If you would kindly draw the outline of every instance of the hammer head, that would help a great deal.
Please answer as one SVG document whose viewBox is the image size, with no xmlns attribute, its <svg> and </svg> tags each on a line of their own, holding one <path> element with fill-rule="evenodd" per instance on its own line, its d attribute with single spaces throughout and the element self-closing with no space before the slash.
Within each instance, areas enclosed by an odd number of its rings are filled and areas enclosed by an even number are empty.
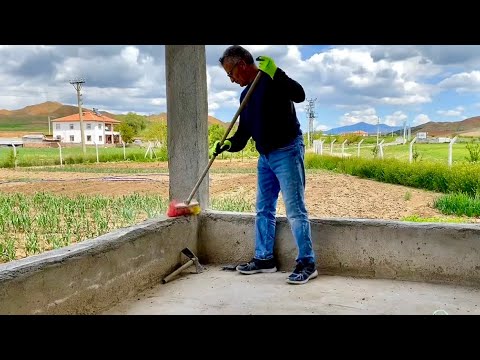
<svg viewBox="0 0 480 360">
<path fill-rule="evenodd" d="M 196 268 L 196 273 L 200 273 L 203 272 L 203 266 L 200 264 L 198 259 L 190 249 L 186 248 L 184 248 L 181 252 L 190 259 L 192 260 Z"/>
</svg>

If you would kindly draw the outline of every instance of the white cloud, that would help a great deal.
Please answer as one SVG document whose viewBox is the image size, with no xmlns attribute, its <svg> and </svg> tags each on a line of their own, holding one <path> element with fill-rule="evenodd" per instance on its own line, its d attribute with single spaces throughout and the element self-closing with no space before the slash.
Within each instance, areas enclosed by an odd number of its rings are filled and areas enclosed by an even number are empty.
<svg viewBox="0 0 480 360">
<path fill-rule="evenodd" d="M 420 114 L 418 115 L 417 115 L 412 123 L 412 126 L 416 126 L 432 121 L 428 116 L 429 115 L 424 114 Z"/>
<path fill-rule="evenodd" d="M 420 81 L 421 75 L 427 73 L 429 68 L 427 64 L 419 64 L 419 56 L 401 61 L 390 62 L 386 60 L 374 61 L 371 54 L 372 47 L 344 47 L 342 48 L 333 48 L 325 52 L 313 55 L 303 63 L 302 72 L 298 78 L 308 93 L 314 97 L 318 96 L 323 104 L 330 104 L 350 106 L 362 105 L 366 106 L 383 105 L 411 105 L 428 103 L 432 101 L 432 96 L 435 92 L 435 88 Z M 326 96 L 321 96 L 320 91 L 326 87 L 331 87 L 334 91 Z M 430 74 L 437 74 L 439 69 L 430 70 Z"/>
<path fill-rule="evenodd" d="M 477 104 L 469 102 L 471 97 L 462 96 L 461 101 L 454 99 L 455 92 L 475 95 L 480 89 L 480 46 L 368 45 L 332 46 L 288 45 L 244 45 L 255 56 L 268 55 L 291 77 L 303 86 L 307 99 L 315 99 L 316 110 L 324 109 L 326 114 L 315 127 L 331 128 L 362 121 L 372 124 L 377 122 L 377 113 L 382 113 L 381 122 L 397 126 L 410 117 L 423 122 L 439 115 L 447 117 L 464 116 L 466 109 L 480 108 L 477 97 Z M 76 105 L 76 93 L 68 81 L 73 78 L 82 77 L 87 81 L 82 90 L 85 107 L 94 107 L 116 113 L 134 112 L 141 113 L 158 113 L 166 111 L 165 62 L 165 46 L 141 45 L 78 45 L 46 46 L 0 45 L 0 109 L 12 110 L 46 101 L 57 101 L 67 104 Z M 218 60 L 228 45 L 206 45 L 208 106 L 209 114 L 219 114 L 220 120 L 230 121 L 239 105 L 240 94 L 243 89 L 229 80 Z M 305 102 L 295 105 L 299 119 L 305 126 Z M 437 96 L 442 91 L 442 104 L 436 104 Z"/>
<path fill-rule="evenodd" d="M 468 73 L 466 72 L 456 74 L 449 77 L 439 82 L 439 87 L 447 89 L 453 89 L 459 93 L 466 92 L 475 92 L 480 91 L 480 71 L 476 70 Z"/>
<path fill-rule="evenodd" d="M 138 61 L 139 53 L 139 49 L 133 46 L 128 46 L 123 49 L 122 50 L 120 54 L 121 58 L 125 60 L 128 64 L 132 65 L 136 65 Z"/>
<path fill-rule="evenodd" d="M 455 65 L 460 65 L 468 67 L 478 67 L 480 64 L 480 47 L 476 45 L 419 45 L 414 47 L 419 51 L 422 56 L 430 61 L 434 64 L 442 66 Z"/>
<path fill-rule="evenodd" d="M 459 106 L 454 109 L 448 110 L 439 110 L 438 109 L 437 114 L 444 116 L 453 117 L 457 117 L 462 115 L 465 109 L 461 106 Z"/>
<path fill-rule="evenodd" d="M 403 126 L 404 123 L 408 117 L 407 116 L 403 111 L 397 111 L 393 113 L 393 114 L 385 116 L 380 122 L 387 125 L 392 126 Z"/>
<path fill-rule="evenodd" d="M 330 129 L 331 128 L 325 125 L 326 124 L 322 124 L 317 120 L 313 120 L 313 127 L 315 131 L 326 131 Z"/>
<path fill-rule="evenodd" d="M 156 106 L 160 105 L 162 106 L 166 105 L 166 98 L 156 98 L 151 100 L 152 105 L 156 105 Z"/>
<path fill-rule="evenodd" d="M 401 98 L 385 97 L 384 97 L 380 99 L 380 103 L 386 104 L 389 105 L 408 105 L 421 104 L 431 102 L 431 99 L 428 95 L 427 97 L 419 95 L 412 95 L 408 96 L 405 96 Z"/>
<path fill-rule="evenodd" d="M 346 113 L 340 117 L 340 125 L 345 126 L 354 124 L 360 122 L 365 122 L 371 124 L 377 124 L 378 120 L 375 109 L 370 107 L 359 110 L 355 110 Z"/>
</svg>

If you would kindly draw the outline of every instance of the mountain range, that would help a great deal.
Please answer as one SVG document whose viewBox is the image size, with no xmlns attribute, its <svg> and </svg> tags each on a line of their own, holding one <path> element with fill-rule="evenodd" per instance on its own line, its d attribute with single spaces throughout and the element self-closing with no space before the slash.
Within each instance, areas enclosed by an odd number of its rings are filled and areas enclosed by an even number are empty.
<svg viewBox="0 0 480 360">
<path fill-rule="evenodd" d="M 0 136 L 21 136 L 33 132 L 40 132 L 47 133 L 48 129 L 48 117 L 55 118 L 62 117 L 78 113 L 78 106 L 66 105 L 56 102 L 48 101 L 40 104 L 32 105 L 16 110 L 10 110 L 0 109 Z M 428 136 L 448 136 L 452 137 L 456 135 L 480 137 L 480 116 L 475 116 L 461 121 L 453 122 L 429 122 L 411 128 L 412 136 L 418 132 L 427 132 Z M 360 130 L 372 134 L 377 134 L 377 125 L 360 122 L 352 125 L 334 128 L 324 132 L 326 134 L 339 134 L 347 132 L 352 132 Z M 384 124 L 379 124 L 378 128 L 379 132 L 383 134 L 392 132 L 402 136 L 404 127 L 395 127 Z M 146 116 L 148 121 L 157 121 L 166 122 L 168 115 L 164 112 L 162 113 Z M 229 124 L 218 119 L 212 116 L 208 116 L 208 124 L 211 125 L 217 124 L 227 128 Z M 121 114 L 115 114 L 100 110 L 99 112 L 108 117 L 119 120 L 122 120 L 125 115 Z M 83 108 L 86 110 L 92 110 L 94 109 Z"/>
<path fill-rule="evenodd" d="M 480 137 L 480 116 L 475 116 L 461 121 L 453 122 L 428 122 L 411 128 L 411 134 L 414 135 L 418 132 L 426 132 L 428 136 L 435 137 L 453 137 L 457 135 L 466 136 Z M 360 122 L 352 125 L 334 128 L 324 132 L 324 134 L 329 134 L 336 135 L 344 133 L 359 131 L 364 131 L 371 135 L 377 133 L 377 125 L 373 125 L 364 122 Z M 378 131 L 383 134 L 390 133 L 395 133 L 398 135 L 403 135 L 403 126 L 398 127 L 390 126 L 385 124 L 379 124 Z"/>
<path fill-rule="evenodd" d="M 378 132 L 383 134 L 388 133 L 394 132 L 403 128 L 401 127 L 395 127 L 384 124 L 374 125 L 363 122 L 359 122 L 354 124 L 335 128 L 325 131 L 324 134 L 329 135 L 338 135 L 344 133 L 348 133 L 358 131 L 363 131 L 369 134 L 376 134 L 378 130 Z"/>
</svg>

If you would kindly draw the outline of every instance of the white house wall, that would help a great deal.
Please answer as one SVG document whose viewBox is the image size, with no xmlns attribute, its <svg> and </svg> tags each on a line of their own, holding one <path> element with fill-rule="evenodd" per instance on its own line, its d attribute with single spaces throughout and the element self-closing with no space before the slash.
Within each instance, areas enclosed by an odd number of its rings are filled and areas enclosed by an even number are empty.
<svg viewBox="0 0 480 360">
<path fill-rule="evenodd" d="M 72 143 L 81 144 L 81 137 L 80 122 L 75 123 L 63 122 L 54 124 L 53 129 L 53 137 L 56 138 L 59 134 L 63 143 Z M 84 121 L 85 131 L 85 143 L 90 145 L 99 144 L 105 144 L 105 124 L 97 122 L 92 122 Z M 70 136 L 74 135 L 74 142 L 70 141 Z M 87 141 L 89 134 L 91 137 L 91 141 Z M 91 125 L 91 129 L 87 129 L 89 123 Z M 73 124 L 73 129 L 69 129 L 71 124 Z M 99 136 L 102 136 L 102 141 L 99 140 Z M 56 129 L 58 125 L 60 125 L 60 129 Z M 101 127 L 99 130 L 99 124 Z"/>
</svg>

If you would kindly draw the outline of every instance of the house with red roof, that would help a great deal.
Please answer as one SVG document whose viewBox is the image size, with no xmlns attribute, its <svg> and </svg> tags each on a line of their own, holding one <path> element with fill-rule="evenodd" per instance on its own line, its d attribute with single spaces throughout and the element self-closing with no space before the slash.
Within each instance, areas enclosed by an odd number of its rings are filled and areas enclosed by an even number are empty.
<svg viewBox="0 0 480 360">
<path fill-rule="evenodd" d="M 119 125 L 121 122 L 101 114 L 95 109 L 92 111 L 82 111 L 82 118 L 84 127 L 85 141 L 85 145 L 90 145 L 117 144 L 122 142 L 120 132 L 114 131 L 114 127 Z M 56 118 L 51 120 L 53 132 L 53 139 L 59 140 L 63 143 L 78 144 L 82 143 L 81 138 L 80 117 L 78 113 L 64 117 Z"/>
</svg>

